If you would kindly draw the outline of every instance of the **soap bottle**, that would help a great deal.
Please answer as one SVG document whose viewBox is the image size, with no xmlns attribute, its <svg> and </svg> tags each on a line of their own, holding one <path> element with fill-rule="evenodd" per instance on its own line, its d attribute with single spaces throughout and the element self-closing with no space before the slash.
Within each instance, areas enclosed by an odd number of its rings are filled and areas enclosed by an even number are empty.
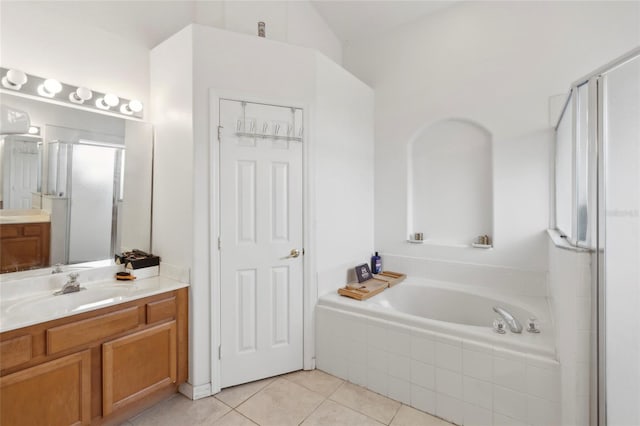
<svg viewBox="0 0 640 426">
<path fill-rule="evenodd" d="M 382 271 L 382 262 L 378 252 L 375 252 L 375 254 L 371 259 L 371 269 L 372 273 L 377 274 L 381 273 Z"/>
</svg>

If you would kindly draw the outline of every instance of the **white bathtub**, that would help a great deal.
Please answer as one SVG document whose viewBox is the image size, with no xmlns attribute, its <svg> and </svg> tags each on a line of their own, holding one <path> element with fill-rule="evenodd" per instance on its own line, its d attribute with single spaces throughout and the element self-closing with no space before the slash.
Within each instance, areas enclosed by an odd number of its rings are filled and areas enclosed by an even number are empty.
<svg viewBox="0 0 640 426">
<path fill-rule="evenodd" d="M 365 301 L 358 301 L 333 294 L 321 296 L 316 309 L 316 362 L 318 368 L 402 402 L 459 424 L 489 425 L 500 424 L 559 425 L 559 366 L 555 358 L 554 337 L 546 297 L 518 297 L 492 294 L 485 288 L 426 280 L 408 277 L 404 282 Z M 493 306 L 502 306 L 512 313 L 524 326 L 528 317 L 537 317 L 542 333 L 498 334 L 492 330 L 492 321 L 499 316 L 492 310 Z"/>
</svg>

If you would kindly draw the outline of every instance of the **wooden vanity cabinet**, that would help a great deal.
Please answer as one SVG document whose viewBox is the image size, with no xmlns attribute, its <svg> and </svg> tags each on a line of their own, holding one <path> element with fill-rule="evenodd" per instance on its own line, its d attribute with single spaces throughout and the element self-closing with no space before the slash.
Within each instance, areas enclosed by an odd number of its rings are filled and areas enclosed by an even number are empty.
<svg viewBox="0 0 640 426">
<path fill-rule="evenodd" d="M 0 425 L 28 425 L 55 426 L 82 425 L 89 424 L 91 419 L 91 401 L 89 396 L 91 389 L 91 358 L 90 351 L 86 350 L 60 358 L 0 378 L 0 396 L 1 400 Z"/>
<path fill-rule="evenodd" d="M 153 296 L 0 334 L 0 425 L 55 425 L 118 424 L 158 401 L 177 391 L 178 385 L 187 380 L 187 289 L 183 288 Z"/>
<path fill-rule="evenodd" d="M 0 273 L 19 271 L 49 266 L 50 260 L 50 222 L 36 223 L 0 224 Z"/>
</svg>

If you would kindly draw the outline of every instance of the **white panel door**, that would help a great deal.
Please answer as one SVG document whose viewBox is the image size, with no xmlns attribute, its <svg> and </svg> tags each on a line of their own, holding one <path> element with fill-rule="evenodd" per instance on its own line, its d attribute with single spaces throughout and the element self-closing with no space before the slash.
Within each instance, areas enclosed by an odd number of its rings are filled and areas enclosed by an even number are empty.
<svg viewBox="0 0 640 426">
<path fill-rule="evenodd" d="M 222 127 L 220 146 L 220 173 L 221 347 L 221 388 L 301 369 L 303 365 L 303 272 L 302 253 L 303 233 L 302 210 L 302 141 L 288 140 L 286 136 L 301 135 L 302 110 L 228 100 L 220 100 L 220 123 Z M 253 133 L 274 135 L 278 137 L 246 136 Z M 301 253 L 296 257 L 291 255 L 293 249 Z"/>
<path fill-rule="evenodd" d="M 3 205 L 5 209 L 30 209 L 32 201 L 32 193 L 38 191 L 39 164 L 39 155 L 37 142 L 21 141 L 11 141 L 10 175 L 10 194 L 7 205 Z"/>
</svg>

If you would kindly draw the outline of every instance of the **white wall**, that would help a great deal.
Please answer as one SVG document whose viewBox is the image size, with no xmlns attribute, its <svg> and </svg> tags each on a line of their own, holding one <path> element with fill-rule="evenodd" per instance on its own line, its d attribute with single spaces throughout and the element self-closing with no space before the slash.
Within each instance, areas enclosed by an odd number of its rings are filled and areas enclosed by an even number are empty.
<svg viewBox="0 0 640 426">
<path fill-rule="evenodd" d="M 189 77 L 193 76 L 192 27 L 187 27 L 151 51 L 150 58 L 151 96 L 150 111 L 155 133 L 152 235 L 152 252 L 161 257 L 163 263 L 179 268 L 187 268 L 190 272 L 193 265 L 193 243 L 194 228 L 193 224 L 194 208 L 193 182 L 194 178 L 192 171 L 194 150 L 193 143 L 193 80 Z M 191 332 L 189 338 L 189 377 L 193 378 L 198 366 L 210 364 L 210 349 L 208 335 L 195 334 L 192 330 L 201 330 L 193 325 L 204 321 L 196 315 L 200 306 L 208 300 L 207 292 L 204 299 L 197 294 L 192 289 L 189 293 L 189 323 Z M 204 329 L 205 334 L 208 329 L 205 315 Z M 179 80 L 176 75 L 185 76 Z"/>
<path fill-rule="evenodd" d="M 144 46 L 92 26 L 88 23 L 79 23 L 63 16 L 50 16 L 47 11 L 27 2 L 2 2 L 0 9 L 0 58 L 2 66 L 21 69 L 26 72 L 47 78 L 53 78 L 72 85 L 83 85 L 97 91 L 110 92 L 129 99 L 140 99 L 144 104 L 148 104 L 149 86 L 149 50 Z"/>
<path fill-rule="evenodd" d="M 210 150 L 217 124 L 216 108 L 210 106 L 210 95 L 251 98 L 277 103 L 303 106 L 307 115 L 305 128 L 312 192 L 308 195 L 312 206 L 323 205 L 322 209 L 312 209 L 311 240 L 304 243 L 312 263 L 325 270 L 340 271 L 336 286 L 344 284 L 349 266 L 342 264 L 368 254 L 372 249 L 372 137 L 373 97 L 370 89 L 314 51 L 267 39 L 244 35 L 200 25 L 192 25 L 154 49 L 151 54 L 152 74 L 152 109 L 156 130 L 156 182 L 164 182 L 154 186 L 154 251 L 168 263 L 191 268 L 190 343 L 190 383 L 200 388 L 211 381 L 211 319 L 215 312 L 211 312 L 211 278 L 218 272 L 211 263 L 209 223 L 215 213 L 209 202 L 215 183 L 210 181 L 211 163 Z M 363 192 L 365 200 L 360 207 L 344 215 L 336 215 L 337 206 L 347 209 L 352 193 Z M 175 74 L 193 75 L 193 87 L 176 81 Z M 329 176 L 341 177 L 337 191 Z M 356 212 L 366 212 L 370 214 L 359 221 Z M 323 224 L 322 233 L 314 223 Z M 319 131 L 319 123 L 324 123 L 323 131 Z M 170 146 L 173 151 L 160 152 Z M 336 163 L 343 155 L 346 161 Z M 176 52 L 183 52 L 177 61 Z M 318 89 L 326 93 L 319 97 Z M 314 289 L 316 283 L 308 283 Z"/>
<path fill-rule="evenodd" d="M 592 332 L 592 305 L 591 260 L 589 253 L 569 250 L 557 247 L 549 238 L 548 245 L 550 303 L 555 325 L 557 358 L 560 362 L 561 372 L 561 386 L 562 426 L 582 426 L 589 425 L 590 397 L 591 346 Z"/>
<path fill-rule="evenodd" d="M 209 245 L 211 212 L 209 202 L 212 188 L 209 181 L 211 136 L 217 125 L 217 118 L 209 107 L 210 88 L 220 95 L 245 95 L 273 102 L 291 102 L 309 105 L 313 98 L 313 55 L 310 51 L 282 43 L 199 25 L 193 25 L 193 71 L 194 81 L 193 104 L 193 157 L 190 163 L 181 165 L 180 170 L 193 171 L 190 175 L 194 197 L 193 204 L 193 221 L 194 237 L 192 241 L 183 240 L 182 244 L 191 244 L 193 254 L 192 263 L 192 297 L 195 303 L 192 307 L 194 317 L 193 339 L 203 346 L 210 345 L 212 330 L 208 327 L 212 296 L 210 290 L 212 274 L 219 274 L 210 263 L 211 256 Z M 190 383 L 197 386 L 211 381 L 211 362 L 201 349 L 198 353 L 192 354 L 194 374 L 190 376 Z"/>
<path fill-rule="evenodd" d="M 313 155 L 315 171 L 314 175 L 316 184 L 315 207 L 316 256 L 319 294 L 335 291 L 349 279 L 348 273 L 358 264 L 367 262 L 373 253 L 373 202 L 374 196 L 373 175 L 374 149 L 373 145 L 374 111 L 374 98 L 372 89 L 322 55 L 316 55 L 316 95 L 313 124 L 315 139 Z"/>
<path fill-rule="evenodd" d="M 149 99 L 149 57 L 150 41 L 165 32 L 165 37 L 169 38 L 171 28 L 179 28 L 192 22 L 210 25 L 236 32 L 257 35 L 257 21 L 267 22 L 267 38 L 318 50 L 338 63 L 342 63 L 342 44 L 310 3 L 306 1 L 219 1 L 173 2 L 149 1 L 143 7 L 133 4 L 123 7 L 123 2 L 99 2 L 98 6 L 87 3 L 67 1 L 53 2 L 21 1 L 5 1 L 0 4 L 0 60 L 2 66 L 16 68 L 35 75 L 54 78 L 69 84 L 86 86 L 97 91 L 110 92 L 129 99 L 139 99 L 147 106 Z M 111 24 L 128 11 L 130 16 L 115 25 Z"/>
<path fill-rule="evenodd" d="M 338 64 L 342 64 L 342 44 L 308 0 L 299 1 L 236 1 L 196 2 L 194 6 L 193 22 L 253 36 L 257 36 L 257 23 L 261 21 L 266 23 L 266 38 L 279 41 L 298 46 L 315 49 L 327 56 Z"/>
<path fill-rule="evenodd" d="M 463 2 L 377 38 L 345 46 L 344 55 L 345 67 L 374 87 L 376 99 L 376 198 L 375 221 L 376 247 L 385 253 L 507 266 L 524 269 L 547 270 L 545 230 L 548 225 L 549 181 L 549 151 L 553 133 L 548 124 L 548 96 L 566 91 L 573 80 L 638 45 L 639 2 Z M 421 126 L 450 117 L 469 119 L 485 127 L 493 135 L 494 249 L 490 251 L 406 244 L 407 214 L 406 144 Z"/>
</svg>

